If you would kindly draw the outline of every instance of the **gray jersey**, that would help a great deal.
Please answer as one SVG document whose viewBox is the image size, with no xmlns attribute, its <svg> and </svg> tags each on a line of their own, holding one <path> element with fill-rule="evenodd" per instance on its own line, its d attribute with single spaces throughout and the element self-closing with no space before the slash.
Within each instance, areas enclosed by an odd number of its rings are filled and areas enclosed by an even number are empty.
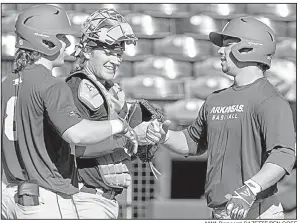
<svg viewBox="0 0 300 223">
<path fill-rule="evenodd" d="M 201 109 L 197 118 L 194 122 L 188 129 L 188 133 L 195 142 L 200 143 L 207 146 L 208 160 L 205 193 L 209 207 L 216 207 L 227 202 L 225 195 L 232 194 L 234 190 L 242 186 L 244 182 L 249 179 L 259 171 L 265 162 L 274 163 L 281 166 L 289 173 L 291 170 L 295 161 L 295 135 L 291 109 L 286 101 L 270 83 L 264 77 L 249 85 L 239 87 L 233 86 L 229 88 L 215 92 L 209 96 Z M 263 198 L 272 194 L 277 190 L 275 185 L 257 195 L 258 198 Z M 198 151 L 190 151 L 191 154 L 196 154 Z"/>
<path fill-rule="evenodd" d="M 31 65 L 20 72 L 21 79 L 15 74 L 9 75 L 2 84 L 2 124 L 3 128 L 2 135 L 2 158 L 4 171 L 9 183 L 26 179 L 21 170 L 22 166 L 30 180 L 36 180 L 40 186 L 52 191 L 67 194 L 74 194 L 79 190 L 70 184 L 70 179 L 63 178 L 54 164 L 59 148 L 52 145 L 57 145 L 58 140 L 63 140 L 59 137 L 47 138 L 52 136 L 49 132 L 47 128 L 52 128 L 60 137 L 64 131 L 81 121 L 78 111 L 74 104 L 70 89 L 64 81 L 57 79 L 52 76 L 50 71 L 41 65 Z M 19 92 L 17 96 L 15 87 L 19 87 Z M 18 108 L 14 109 L 15 100 Z M 24 163 L 18 164 L 20 160 Z M 20 159 L 17 158 L 19 154 Z"/>
</svg>

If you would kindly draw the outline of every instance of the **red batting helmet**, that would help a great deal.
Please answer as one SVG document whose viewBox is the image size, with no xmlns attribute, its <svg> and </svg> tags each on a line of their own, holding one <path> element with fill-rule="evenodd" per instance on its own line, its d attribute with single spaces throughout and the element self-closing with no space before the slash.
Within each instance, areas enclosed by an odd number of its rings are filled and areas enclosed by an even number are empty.
<svg viewBox="0 0 300 223">
<path fill-rule="evenodd" d="M 15 31 L 17 35 L 16 48 L 19 48 L 33 50 L 49 56 L 56 54 L 61 49 L 62 45 L 57 37 L 58 34 L 65 34 L 65 35 L 78 33 L 78 31 L 72 28 L 68 17 L 65 11 L 57 6 L 50 5 L 44 4 L 46 5 L 37 5 L 29 8 L 23 11 L 18 17 L 16 21 L 15 27 Z M 52 43 L 50 48 L 47 43 Z"/>
<path fill-rule="evenodd" d="M 275 52 L 276 48 L 276 42 L 275 35 L 272 29 L 260 21 L 251 17 L 239 17 L 241 18 L 236 18 L 227 23 L 221 32 L 212 32 L 208 35 L 212 43 L 220 47 L 224 46 L 223 45 L 223 37 L 231 37 L 238 38 L 240 41 L 231 48 L 232 55 L 239 61 L 244 62 L 258 62 L 267 65 L 270 69 L 271 60 Z M 240 53 L 245 49 L 247 49 L 247 53 Z"/>
</svg>

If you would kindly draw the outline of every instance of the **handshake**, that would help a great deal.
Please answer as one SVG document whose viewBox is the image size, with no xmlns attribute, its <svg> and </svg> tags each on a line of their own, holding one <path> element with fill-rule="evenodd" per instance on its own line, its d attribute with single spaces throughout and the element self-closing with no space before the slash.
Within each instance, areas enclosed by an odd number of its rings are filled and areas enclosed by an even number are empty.
<svg viewBox="0 0 300 223">
<path fill-rule="evenodd" d="M 149 145 L 162 144 L 166 142 L 168 140 L 169 136 L 169 127 L 171 123 L 171 121 L 167 120 L 163 122 L 161 122 L 156 119 L 151 121 L 143 122 L 139 124 L 135 127 L 134 128 L 130 127 L 130 126 L 126 120 L 119 118 L 123 125 L 123 129 L 121 133 L 126 139 L 127 137 L 127 142 L 125 146 L 131 154 L 136 154 L 138 151 L 138 147 L 141 146 Z"/>
<path fill-rule="evenodd" d="M 159 122 L 156 118 L 155 120 L 150 122 L 147 126 L 146 134 L 145 135 L 145 139 L 148 143 L 153 144 L 162 144 L 166 142 L 169 138 L 169 127 L 171 123 L 171 121 L 167 120 L 163 122 Z"/>
</svg>

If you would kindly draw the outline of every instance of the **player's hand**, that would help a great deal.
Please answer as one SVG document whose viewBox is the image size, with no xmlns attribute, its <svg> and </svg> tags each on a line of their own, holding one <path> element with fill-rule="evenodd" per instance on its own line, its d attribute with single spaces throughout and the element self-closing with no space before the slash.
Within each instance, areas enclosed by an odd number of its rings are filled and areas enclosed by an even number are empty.
<svg viewBox="0 0 300 223">
<path fill-rule="evenodd" d="M 233 192 L 233 195 L 228 194 L 224 197 L 230 201 L 227 202 L 226 209 L 227 214 L 229 215 L 231 219 L 242 219 L 246 218 L 247 215 L 249 210 L 253 204 L 256 198 L 254 193 L 251 191 L 247 185 L 243 185 L 243 186 L 239 188 Z"/>
<path fill-rule="evenodd" d="M 146 135 L 148 127 L 151 122 L 152 121 L 147 121 L 149 122 L 143 122 L 138 125 L 132 129 L 136 132 L 138 139 L 139 146 L 140 145 L 145 145 L 154 144 L 153 142 L 149 142 L 147 139 L 147 133 Z"/>
<path fill-rule="evenodd" d="M 123 135 L 127 138 L 127 141 L 125 145 L 125 148 L 127 148 L 129 153 L 131 154 L 135 154 L 137 153 L 138 145 L 138 139 L 137 135 L 134 130 L 130 127 L 129 127 L 127 132 Z"/>
<path fill-rule="evenodd" d="M 125 103 L 125 94 L 123 90 L 122 90 L 118 84 L 114 83 L 114 85 L 109 89 L 108 94 L 109 99 L 111 102 L 112 109 L 117 113 L 119 113 L 123 107 Z"/>
<path fill-rule="evenodd" d="M 155 143 L 153 144 L 159 143 L 163 143 L 167 141 L 169 137 L 168 131 L 171 124 L 171 121 L 167 120 L 162 123 L 156 120 L 153 120 L 148 126 L 146 134 L 146 139 L 150 142 Z"/>
<path fill-rule="evenodd" d="M 136 133 L 128 124 L 125 120 L 119 117 L 119 120 L 122 121 L 123 125 L 123 130 L 119 133 L 121 134 L 128 139 L 127 140 L 125 147 L 126 148 L 127 148 L 129 153 L 131 154 L 135 154 L 137 153 L 138 145 L 138 138 Z"/>
</svg>

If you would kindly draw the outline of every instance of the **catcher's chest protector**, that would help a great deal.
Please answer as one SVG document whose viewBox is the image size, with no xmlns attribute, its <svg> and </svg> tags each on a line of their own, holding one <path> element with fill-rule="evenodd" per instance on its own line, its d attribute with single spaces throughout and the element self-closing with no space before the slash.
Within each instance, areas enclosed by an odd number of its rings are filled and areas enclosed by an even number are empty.
<svg viewBox="0 0 300 223">
<path fill-rule="evenodd" d="M 89 159 L 82 159 L 78 162 L 79 174 L 84 182 L 88 175 L 98 175 L 96 176 L 92 176 L 93 179 L 99 179 L 98 183 L 99 187 L 104 187 L 103 182 L 107 188 L 108 187 L 116 189 L 120 189 L 127 188 L 131 181 L 130 168 L 131 156 L 127 153 L 127 149 L 121 146 L 118 148 L 116 148 L 110 153 L 97 158 Z M 85 74 L 81 72 L 76 72 L 71 75 L 67 80 L 67 81 L 73 78 L 80 78 L 81 80 L 78 89 L 78 99 L 90 109 L 91 111 L 96 112 L 100 109 L 103 104 L 105 108 L 107 108 L 108 120 L 112 119 L 116 114 L 112 108 L 111 103 L 109 99 L 109 93 L 103 85 L 98 81 L 93 79 Z M 91 169 L 91 167 L 86 162 L 94 163 L 96 171 Z M 115 140 L 122 141 L 119 136 L 113 136 L 112 139 Z M 87 117 L 84 114 L 82 118 L 91 119 L 91 117 Z M 83 166 L 87 166 L 86 168 Z"/>
</svg>

